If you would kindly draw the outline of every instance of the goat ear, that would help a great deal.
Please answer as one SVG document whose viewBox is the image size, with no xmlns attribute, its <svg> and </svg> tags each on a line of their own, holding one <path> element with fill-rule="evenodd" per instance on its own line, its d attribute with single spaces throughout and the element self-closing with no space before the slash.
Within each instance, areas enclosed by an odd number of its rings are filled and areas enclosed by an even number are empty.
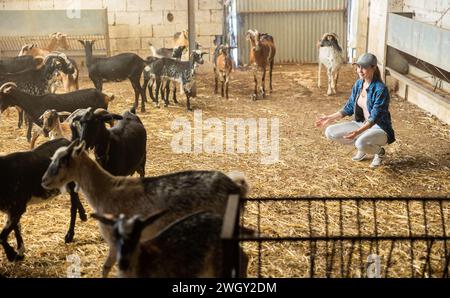
<svg viewBox="0 0 450 298">
<path fill-rule="evenodd" d="M 85 45 L 85 41 L 83 40 L 78 40 L 84 47 Z"/>
<path fill-rule="evenodd" d="M 140 220 L 140 227 L 141 229 L 145 229 L 147 226 L 153 223 L 162 216 L 169 210 L 166 209 L 162 209 L 164 210 L 159 210 L 152 214 L 146 218 L 142 220 Z"/>
<path fill-rule="evenodd" d="M 94 214 L 91 214 L 91 217 L 99 221 L 104 224 L 108 225 L 112 225 L 111 226 L 115 224 L 115 220 L 113 220 L 111 215 L 105 214 L 106 215 L 101 215 L 96 213 L 92 213 Z"/>
<path fill-rule="evenodd" d="M 86 143 L 84 141 L 80 141 L 82 142 L 79 145 L 75 146 L 75 147 L 72 152 L 72 157 L 75 157 L 73 158 L 80 156 L 81 153 L 84 152 Z"/>
</svg>

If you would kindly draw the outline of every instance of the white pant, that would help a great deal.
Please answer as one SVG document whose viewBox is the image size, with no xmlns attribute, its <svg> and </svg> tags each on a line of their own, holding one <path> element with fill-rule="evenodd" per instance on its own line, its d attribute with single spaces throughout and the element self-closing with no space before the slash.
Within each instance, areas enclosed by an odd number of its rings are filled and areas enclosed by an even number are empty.
<svg viewBox="0 0 450 298">
<path fill-rule="evenodd" d="M 329 126 L 325 131 L 325 134 L 328 139 L 338 142 L 342 144 L 350 145 L 354 144 L 357 149 L 367 154 L 376 154 L 380 151 L 381 147 L 387 145 L 387 136 L 386 132 L 377 125 L 372 126 L 371 128 L 365 131 L 352 140 L 345 139 L 344 136 L 360 128 L 364 124 L 361 122 L 357 122 L 353 121 L 349 122 L 341 123 Z"/>
</svg>

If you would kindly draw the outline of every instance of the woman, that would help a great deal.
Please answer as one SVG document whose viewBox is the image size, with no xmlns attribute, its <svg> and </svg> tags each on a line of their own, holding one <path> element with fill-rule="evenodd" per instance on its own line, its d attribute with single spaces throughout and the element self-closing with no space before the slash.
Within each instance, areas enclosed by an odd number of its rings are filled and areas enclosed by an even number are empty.
<svg viewBox="0 0 450 298">
<path fill-rule="evenodd" d="M 323 127 L 346 116 L 350 116 L 354 115 L 354 121 L 336 124 L 328 127 L 325 132 L 326 137 L 331 140 L 344 144 L 354 144 L 358 151 L 356 155 L 351 158 L 355 161 L 363 161 L 367 155 L 375 154 L 370 167 L 375 168 L 382 164 L 385 153 L 383 146 L 393 143 L 395 139 L 394 131 L 392 127 L 390 111 L 388 110 L 390 98 L 388 91 L 381 78 L 380 70 L 377 65 L 377 58 L 373 54 L 367 53 L 360 57 L 356 63 L 357 67 L 357 72 L 360 78 L 355 84 L 352 89 L 352 93 L 343 109 L 333 114 L 321 117 L 316 122 L 316 127 Z"/>
</svg>

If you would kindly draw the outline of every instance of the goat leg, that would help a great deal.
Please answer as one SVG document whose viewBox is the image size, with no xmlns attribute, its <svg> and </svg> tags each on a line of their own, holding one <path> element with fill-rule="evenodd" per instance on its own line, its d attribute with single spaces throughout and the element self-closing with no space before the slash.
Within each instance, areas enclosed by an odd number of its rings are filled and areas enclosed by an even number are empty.
<svg viewBox="0 0 450 298">
<path fill-rule="evenodd" d="M 270 65 L 269 73 L 270 77 L 270 93 L 274 92 L 273 91 L 272 82 L 272 75 L 274 63 L 274 60 L 271 60 Z"/>
<path fill-rule="evenodd" d="M 75 184 L 72 182 L 67 185 L 68 190 L 69 190 L 71 202 L 70 217 L 70 224 L 68 232 L 66 234 L 65 239 L 65 243 L 69 243 L 73 241 L 76 218 L 77 215 L 77 211 L 79 211 L 79 216 L 82 221 L 86 221 L 87 217 L 84 209 L 80 202 L 78 194 L 75 191 Z"/>
<path fill-rule="evenodd" d="M 21 227 L 20 223 L 17 223 L 14 228 L 13 230 L 14 230 L 17 246 L 17 253 L 16 260 L 21 260 L 24 258 L 24 254 L 25 250 L 24 243 L 21 233 Z"/>
<path fill-rule="evenodd" d="M 264 67 L 262 71 L 262 74 L 261 87 L 260 86 L 262 98 L 265 98 L 265 93 L 266 95 L 265 88 L 265 82 L 266 72 L 266 68 Z"/>
<path fill-rule="evenodd" d="M 333 76 L 331 68 L 328 68 L 327 72 L 328 82 L 328 89 L 327 94 L 328 96 L 332 95 L 332 82 L 333 78 L 332 78 Z"/>
<path fill-rule="evenodd" d="M 18 230 L 19 236 L 20 234 L 20 229 L 17 228 L 17 225 L 20 219 L 20 216 L 13 216 L 9 214 L 8 213 L 8 218 L 6 223 L 3 229 L 0 234 L 0 243 L 3 247 L 6 254 L 8 260 L 12 262 L 13 261 L 17 261 L 23 259 L 23 256 L 21 257 L 17 254 L 13 247 L 11 247 L 7 241 L 9 235 L 14 229 L 14 231 Z M 17 234 L 16 236 L 16 241 L 17 239 Z"/>
<path fill-rule="evenodd" d="M 257 100 L 257 87 L 258 83 L 257 78 L 257 70 L 258 69 L 254 70 L 254 93 L 252 95 L 252 99 L 253 101 Z"/>
<path fill-rule="evenodd" d="M 177 92 L 176 86 L 176 82 L 174 82 L 173 87 L 173 100 L 175 104 L 179 104 L 178 103 L 176 96 L 176 90 Z"/>
<path fill-rule="evenodd" d="M 22 127 L 24 119 L 24 111 L 21 109 L 16 107 L 16 108 L 18 112 L 18 128 L 20 129 Z"/>
<path fill-rule="evenodd" d="M 224 97 L 224 89 L 225 79 L 226 78 L 222 77 L 221 82 L 221 96 Z"/>
<path fill-rule="evenodd" d="M 169 106 L 169 102 L 170 88 L 170 80 L 167 80 L 165 87 L 165 93 L 164 102 L 165 102 L 164 106 L 167 107 Z"/>
<path fill-rule="evenodd" d="M 156 78 L 155 96 L 155 107 L 159 108 L 159 103 L 158 96 L 160 92 L 161 85 L 162 81 L 161 83 L 161 78 Z"/>
<path fill-rule="evenodd" d="M 228 89 L 229 83 L 229 75 L 226 75 L 225 80 L 226 95 L 226 99 L 229 99 Z"/>
<path fill-rule="evenodd" d="M 218 76 L 216 72 L 216 69 L 214 69 L 215 79 L 215 89 L 214 93 L 217 94 L 218 92 Z"/>
</svg>

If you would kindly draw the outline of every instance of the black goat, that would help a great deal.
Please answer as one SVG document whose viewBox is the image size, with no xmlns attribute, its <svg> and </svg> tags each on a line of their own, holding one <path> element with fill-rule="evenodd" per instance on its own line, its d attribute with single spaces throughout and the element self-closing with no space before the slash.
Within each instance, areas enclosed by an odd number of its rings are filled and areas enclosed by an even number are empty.
<svg viewBox="0 0 450 298">
<path fill-rule="evenodd" d="M 30 94 L 37 95 L 42 95 L 48 93 L 50 86 L 53 81 L 54 72 L 58 70 L 66 74 L 73 74 L 75 70 L 72 64 L 65 54 L 56 52 L 53 52 L 47 56 L 43 62 L 43 66 L 38 69 L 35 68 L 27 69 L 14 73 L 0 74 L 0 85 L 10 82 L 14 83 L 22 90 Z M 19 113 L 19 121 L 18 126 L 21 127 L 23 120 L 23 113 Z M 26 60 L 30 58 L 22 58 Z"/>
<path fill-rule="evenodd" d="M 194 76 L 195 70 L 199 64 L 204 64 L 203 56 L 207 53 L 196 50 L 192 53 L 189 61 L 179 61 L 168 58 L 162 58 L 152 62 L 144 71 L 144 88 L 146 88 L 148 83 L 153 76 L 156 81 L 156 95 L 154 101 L 157 106 L 158 104 L 158 96 L 163 78 L 182 84 L 187 100 L 187 110 L 191 111 L 190 102 L 190 97 L 195 96 L 195 81 Z M 167 97 L 165 97 L 161 91 L 162 98 L 165 102 L 165 106 L 168 106 L 169 102 Z"/>
<path fill-rule="evenodd" d="M 34 57 L 30 55 L 29 55 L 24 56 L 7 58 L 4 58 L 0 60 L 0 72 L 1 74 L 12 73 L 18 72 L 30 69 L 35 69 L 44 61 L 43 57 L 38 57 L 34 58 Z"/>
<path fill-rule="evenodd" d="M 43 126 L 39 119 L 44 112 L 49 109 L 54 109 L 59 112 L 65 111 L 68 112 L 72 112 L 78 109 L 91 107 L 96 108 L 107 108 L 108 104 L 112 97 L 110 97 L 95 89 L 85 89 L 63 94 L 32 95 L 19 90 L 13 82 L 4 83 L 0 88 L 0 112 L 11 106 L 18 106 L 26 112 L 29 119 L 27 134 L 27 140 L 31 141 L 31 134 L 32 124 L 35 123 L 39 126 Z"/>
<path fill-rule="evenodd" d="M 80 140 L 85 141 L 88 148 L 94 148 L 97 162 L 107 171 L 113 175 L 118 176 L 126 176 L 134 174 L 137 170 L 141 177 L 145 177 L 146 149 L 147 135 L 144 125 L 136 114 L 134 108 L 129 111 L 124 112 L 123 115 L 111 114 L 102 109 L 93 110 L 89 109 L 83 116 L 75 117 L 72 123 L 72 128 L 79 120 L 80 128 Z M 118 120 L 112 128 L 106 128 L 105 123 L 114 120 Z"/>
<path fill-rule="evenodd" d="M 25 213 L 27 205 L 35 202 L 35 200 L 46 200 L 59 194 L 59 190 L 47 190 L 41 187 L 41 179 L 50 164 L 52 156 L 58 148 L 69 145 L 69 141 L 65 139 L 57 139 L 45 143 L 31 151 L 13 153 L 5 156 L 0 156 L 0 190 L 0 211 L 5 212 L 8 217 L 5 225 L 0 234 L 0 243 L 4 248 L 7 258 L 11 261 L 23 259 L 24 249 L 24 245 L 20 230 L 20 218 Z M 66 186 L 70 193 L 71 201 L 71 213 L 70 226 L 65 238 L 66 243 L 73 240 L 77 209 L 81 220 L 86 221 L 86 216 L 85 211 L 75 190 L 75 184 L 72 182 Z M 8 244 L 7 239 L 12 230 L 14 231 L 17 244 L 18 253 Z"/>
<path fill-rule="evenodd" d="M 93 45 L 95 41 L 84 40 L 78 40 L 85 47 L 86 63 L 88 68 L 89 76 L 98 90 L 102 92 L 103 81 L 122 81 L 129 78 L 135 93 L 135 101 L 134 106 L 137 110 L 138 106 L 139 95 L 141 95 L 141 111 L 145 113 L 145 103 L 146 99 L 145 90 L 140 84 L 140 78 L 147 62 L 134 53 L 124 53 L 107 58 L 93 57 Z"/>
<path fill-rule="evenodd" d="M 170 277 L 181 278 L 204 277 L 223 277 L 223 258 L 221 236 L 223 218 L 216 214 L 202 211 L 187 215 L 169 224 L 158 232 L 156 236 L 144 242 L 140 242 L 142 231 L 166 213 L 165 211 L 153 214 L 146 218 L 142 218 L 138 215 L 128 218 L 123 215 L 113 218 L 97 214 L 91 216 L 113 229 L 113 239 L 116 247 L 119 270 L 119 277 Z M 246 277 L 248 258 L 239 246 L 239 251 L 241 259 L 240 266 L 240 277 Z"/>
</svg>

